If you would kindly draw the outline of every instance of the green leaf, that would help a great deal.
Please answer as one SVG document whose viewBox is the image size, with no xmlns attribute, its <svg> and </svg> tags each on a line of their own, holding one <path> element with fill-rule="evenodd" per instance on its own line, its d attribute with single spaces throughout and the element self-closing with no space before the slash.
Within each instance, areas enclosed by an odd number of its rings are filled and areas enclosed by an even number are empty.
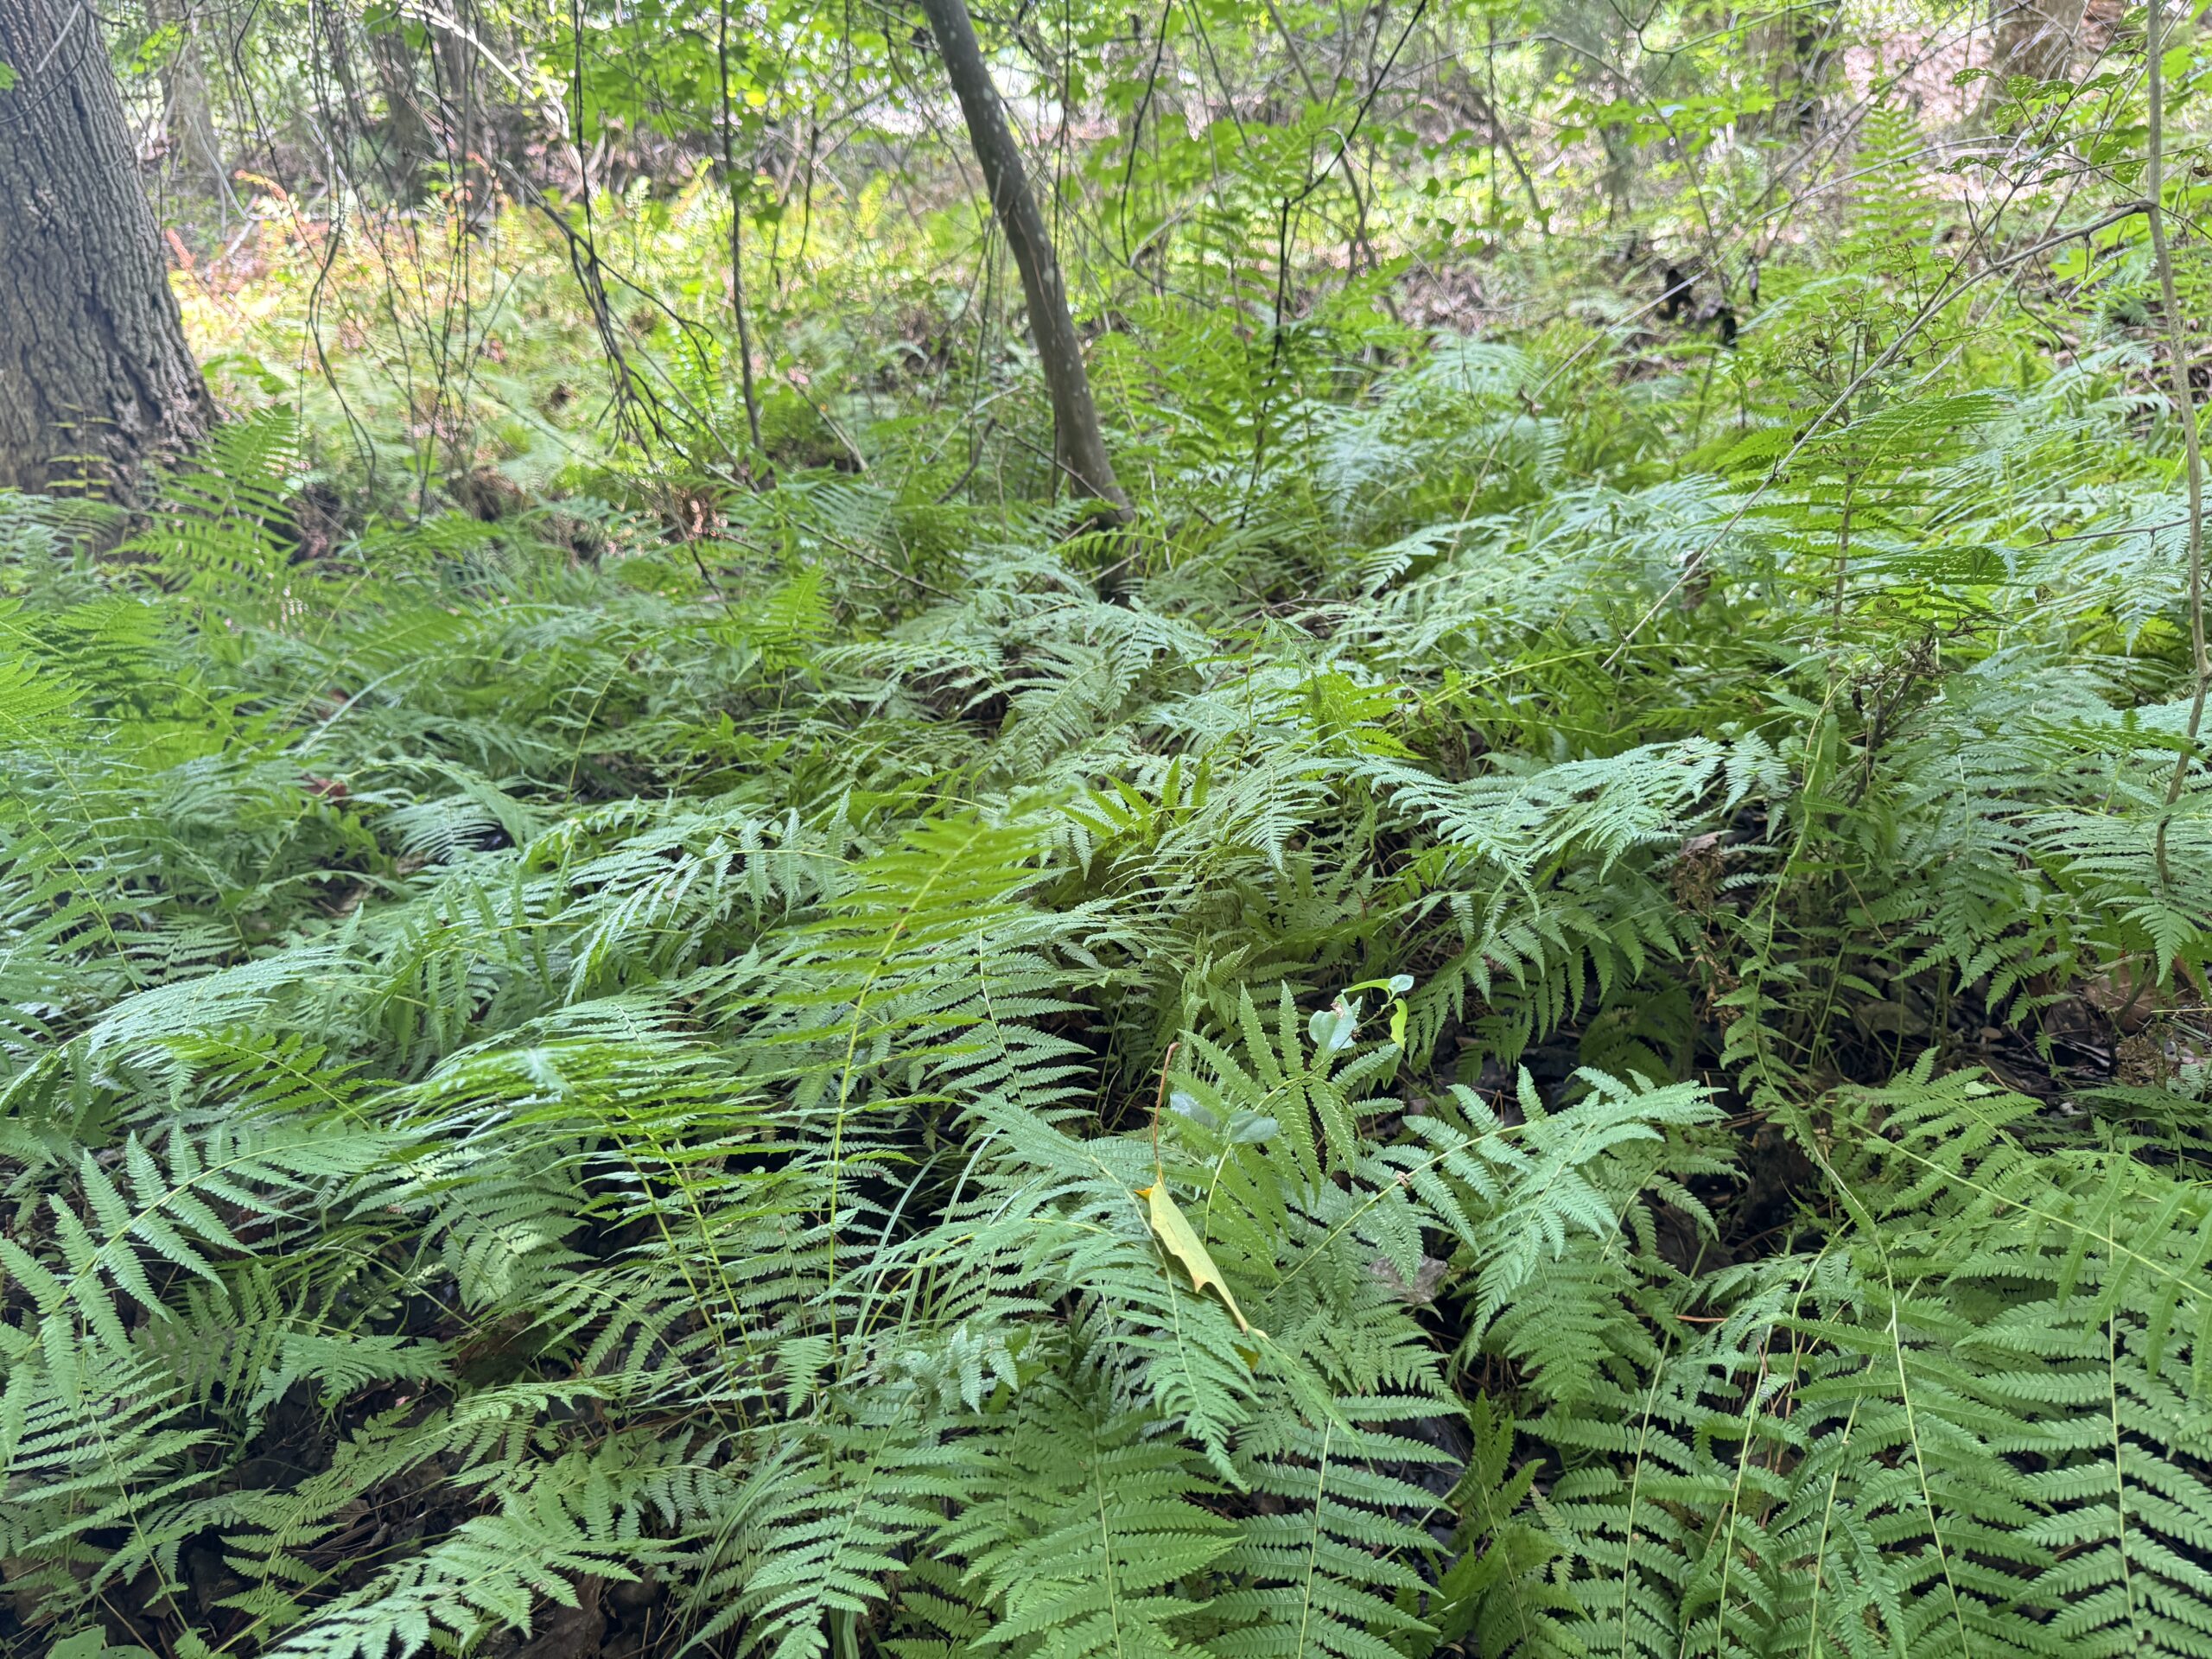
<svg viewBox="0 0 2212 1659">
<path fill-rule="evenodd" d="M 1192 1277 L 1194 1291 L 1202 1291 L 1208 1283 L 1215 1287 L 1242 1332 L 1251 1329 L 1205 1244 L 1172 1196 L 1163 1179 L 1137 1192 L 1137 1196 L 1147 1199 L 1150 1225 L 1167 1250 L 1179 1261 Z"/>
<path fill-rule="evenodd" d="M 1308 1023 L 1309 1038 L 1322 1054 L 1337 1052 L 1351 1045 L 1357 1027 L 1360 1006 L 1357 999 L 1348 1001 L 1340 996 L 1328 1008 L 1312 1014 Z"/>
</svg>

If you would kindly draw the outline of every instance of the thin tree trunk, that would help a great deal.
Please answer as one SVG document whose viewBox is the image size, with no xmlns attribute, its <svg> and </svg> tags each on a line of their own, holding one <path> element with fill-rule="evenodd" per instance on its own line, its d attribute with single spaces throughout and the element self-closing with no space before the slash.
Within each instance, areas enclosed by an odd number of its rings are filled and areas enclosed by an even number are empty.
<svg viewBox="0 0 2212 1659">
<path fill-rule="evenodd" d="M 1367 233 L 1367 206 L 1351 156 L 1343 157 L 1342 172 L 1353 204 L 1354 212 L 1347 263 L 1349 275 L 1357 276 L 1358 257 L 1363 254 L 1370 269 L 1379 270 L 1382 265 Z M 1266 11 L 1278 33 L 1310 105 L 1319 108 L 1325 104 L 1297 39 L 1284 19 L 1275 0 L 1264 0 Z"/>
<path fill-rule="evenodd" d="M 1116 479 L 1096 410 L 1054 247 L 1028 182 L 1002 103 L 989 77 L 963 0 L 924 0 L 924 8 L 962 110 L 991 202 L 1021 276 L 1031 328 L 1055 415 L 1055 459 L 1076 490 L 1104 504 L 1116 519 L 1127 516 L 1128 502 Z"/>
<path fill-rule="evenodd" d="M 397 24 L 387 23 L 366 31 L 368 51 L 385 106 L 380 160 L 395 200 L 403 207 L 416 206 L 423 200 L 433 148 L 431 133 L 419 93 L 415 57 Z"/>
<path fill-rule="evenodd" d="M 2212 652 L 2207 642 L 2204 545 L 2204 465 L 2195 390 L 2191 383 L 2188 324 L 2178 296 L 2165 224 L 2164 188 L 2164 101 L 2163 55 L 2170 45 L 2160 29 L 2166 0 L 2150 0 L 2146 18 L 2145 45 L 2148 85 L 2148 162 L 2145 189 L 2149 205 L 2147 218 L 2169 345 L 2171 384 L 2183 433 L 2188 508 L 2187 552 L 2193 692 L 2183 744 L 2171 775 L 2155 839 L 2156 864 L 2162 881 L 2171 881 L 2167 855 L 2171 810 L 2180 800 L 2202 732 L 2209 688 L 2212 690 Z"/>
<path fill-rule="evenodd" d="M 1808 137 L 1819 128 L 1826 92 L 1840 41 L 1841 14 L 1834 0 L 1790 0 L 1751 29 L 1745 38 L 1755 58 L 1764 65 L 1763 79 L 1773 101 L 1770 109 L 1745 112 L 1739 121 L 1743 130 L 1777 137 Z"/>
<path fill-rule="evenodd" d="M 2000 119 L 2012 79 L 2023 77 L 2039 82 L 2069 79 L 2085 20 L 2085 0 L 1993 0 L 1993 36 L 1991 60 L 1992 76 L 1984 83 L 1980 114 L 1985 120 Z"/>
<path fill-rule="evenodd" d="M 16 70 L 15 86 L 0 94 L 0 486 L 36 490 L 77 486 L 131 499 L 146 464 L 203 433 L 213 413 L 204 381 L 187 346 L 154 223 L 137 173 L 119 92 L 92 10 L 46 0 L 0 0 L 0 59 Z"/>
<path fill-rule="evenodd" d="M 478 232 L 486 227 L 490 207 L 489 180 L 482 175 L 480 84 L 476 73 L 474 51 L 467 33 L 477 21 L 465 0 L 450 0 L 456 27 L 433 26 L 434 73 L 443 115 L 449 173 L 466 226 Z"/>
<path fill-rule="evenodd" d="M 237 206 L 214 125 L 191 7 L 176 0 L 153 0 L 149 11 L 156 26 L 178 31 L 158 72 L 164 102 L 164 123 L 173 162 L 178 175 L 197 192 L 216 201 L 226 225 L 230 211 Z"/>
<path fill-rule="evenodd" d="M 1825 89 L 1836 54 L 1842 17 L 1840 8 L 1830 3 L 1794 7 L 1789 16 L 1786 63 L 1777 105 L 1796 135 L 1808 137 L 1819 130 Z"/>
<path fill-rule="evenodd" d="M 2003 98 L 2007 79 L 2023 76 L 2040 82 L 2063 79 L 2069 74 L 2085 17 L 2085 0 L 1997 0 L 1992 66 L 1996 76 L 1987 92 L 1991 100 Z"/>
<path fill-rule="evenodd" d="M 730 209 L 729 245 L 733 309 L 737 337 L 741 392 L 752 447 L 757 455 L 763 453 L 759 402 L 753 376 L 751 339 L 743 278 L 741 221 L 745 205 L 734 163 L 734 118 L 731 92 L 728 47 L 729 0 L 721 0 L 717 49 L 721 109 L 721 169 Z"/>
</svg>

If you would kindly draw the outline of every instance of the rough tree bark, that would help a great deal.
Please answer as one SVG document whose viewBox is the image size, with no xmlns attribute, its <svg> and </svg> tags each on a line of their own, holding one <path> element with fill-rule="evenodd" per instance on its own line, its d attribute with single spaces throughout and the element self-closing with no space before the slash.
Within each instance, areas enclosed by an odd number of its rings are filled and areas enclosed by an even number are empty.
<svg viewBox="0 0 2212 1659">
<path fill-rule="evenodd" d="M 994 211 L 1001 224 L 1022 282 L 1032 333 L 1054 412 L 1056 460 L 1074 489 L 1103 503 L 1116 518 L 1126 515 L 1128 502 L 1115 476 L 1090 389 L 1081 346 L 1069 312 L 1064 283 L 1047 227 L 1027 182 L 1019 149 L 997 91 L 990 79 L 963 0 L 923 0 L 924 7 L 965 120 Z"/>
<path fill-rule="evenodd" d="M 487 229 L 492 202 L 488 180 L 484 175 L 483 131 L 485 113 L 480 102 L 481 88 L 476 70 L 476 49 L 468 37 L 480 20 L 474 16 L 467 0 L 448 0 L 456 27 L 433 25 L 434 73 L 442 111 L 450 174 L 467 222 L 472 230 Z"/>
<path fill-rule="evenodd" d="M 206 385 L 188 350 L 130 145 L 118 90 L 92 10 L 46 0 L 0 0 L 0 60 L 14 69 L 14 84 L 0 94 L 0 486 L 41 490 L 78 481 L 127 499 L 148 461 L 199 436 L 213 415 Z"/>
<path fill-rule="evenodd" d="M 1748 130 L 1767 131 L 1777 137 L 1808 137 L 1818 130 L 1826 92 L 1841 39 L 1841 15 L 1835 0 L 1793 0 L 1753 29 L 1754 49 L 1766 66 L 1765 81 L 1775 102 L 1771 110 L 1745 122 Z"/>
<path fill-rule="evenodd" d="M 1996 78 L 1986 86 L 1986 104 L 2000 102 L 2010 79 L 2024 76 L 2041 82 L 2067 79 L 2085 21 L 2085 0 L 1994 0 L 1995 27 L 1991 64 Z"/>
<path fill-rule="evenodd" d="M 433 137 L 419 92 L 415 56 L 397 22 L 388 22 L 366 30 L 367 48 L 386 110 L 378 158 L 395 203 L 402 207 L 417 207 L 424 197 L 427 172 L 433 158 Z"/>
<path fill-rule="evenodd" d="M 187 0 L 149 0 L 149 19 L 158 27 L 176 30 L 158 70 L 172 164 L 179 179 L 218 204 L 226 226 L 230 212 L 237 206 L 213 121 L 193 5 Z"/>
</svg>

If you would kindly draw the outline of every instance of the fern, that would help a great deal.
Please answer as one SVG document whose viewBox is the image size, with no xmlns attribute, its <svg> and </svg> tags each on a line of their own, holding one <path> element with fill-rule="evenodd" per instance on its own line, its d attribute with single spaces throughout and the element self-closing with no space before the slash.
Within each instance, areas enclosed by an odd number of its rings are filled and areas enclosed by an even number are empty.
<svg viewBox="0 0 2212 1659">
<path fill-rule="evenodd" d="M 676 465 L 493 524 L 434 513 L 293 561 L 302 442 L 273 416 L 226 426 L 120 560 L 90 556 L 97 512 L 0 499 L 0 1529 L 21 1641 L 364 1659 L 566 1640 L 781 1659 L 1757 1653 L 2203 1653 L 2212 1647 L 2212 1223 L 2204 1198 L 2202 981 L 2212 954 L 2201 765 L 2167 798 L 2190 717 L 2182 577 L 2164 429 L 2143 424 L 2129 346 L 1998 376 L 1946 302 L 1930 357 L 1854 380 L 1939 267 L 1926 193 L 1870 180 L 1852 202 L 1853 269 L 1771 270 L 1778 302 L 1727 356 L 1694 339 L 1640 344 L 1602 295 L 1511 340 L 1431 340 L 1338 307 L 1246 340 L 1228 311 L 1093 345 L 1143 499 L 1138 533 L 1083 532 L 1065 503 L 977 504 L 1039 458 L 930 408 L 856 428 L 865 475 L 779 466 L 774 490 L 698 489 L 677 543 L 655 528 Z M 683 372 L 701 423 L 734 409 L 702 356 Z M 1867 156 L 1920 142 L 1885 117 Z"/>
</svg>

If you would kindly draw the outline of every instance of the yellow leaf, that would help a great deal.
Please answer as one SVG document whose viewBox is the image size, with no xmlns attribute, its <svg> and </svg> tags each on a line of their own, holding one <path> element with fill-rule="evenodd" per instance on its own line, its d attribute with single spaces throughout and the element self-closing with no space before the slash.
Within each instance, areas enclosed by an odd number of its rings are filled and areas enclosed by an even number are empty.
<svg viewBox="0 0 2212 1659">
<path fill-rule="evenodd" d="M 1137 1190 L 1137 1196 L 1147 1199 L 1151 1227 L 1168 1250 L 1192 1274 L 1194 1291 L 1202 1291 L 1211 1282 L 1235 1319 L 1241 1331 L 1249 1332 L 1251 1329 L 1202 1241 L 1170 1193 L 1163 1179 L 1146 1188 Z"/>
</svg>

